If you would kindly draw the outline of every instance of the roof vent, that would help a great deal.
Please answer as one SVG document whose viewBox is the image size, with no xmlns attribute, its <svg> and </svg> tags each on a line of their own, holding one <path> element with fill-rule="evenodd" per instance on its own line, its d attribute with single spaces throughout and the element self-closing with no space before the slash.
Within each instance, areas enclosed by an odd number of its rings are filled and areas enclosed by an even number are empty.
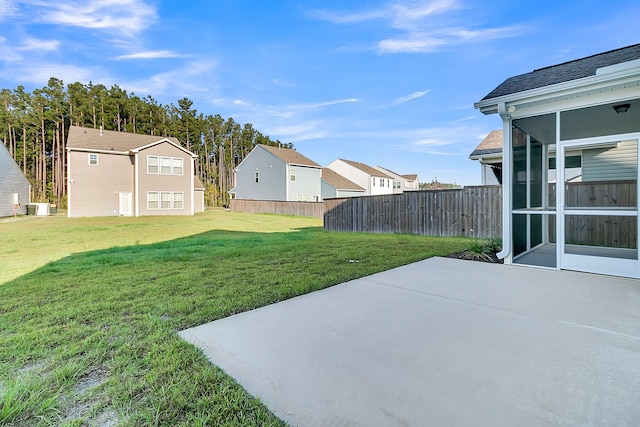
<svg viewBox="0 0 640 427">
<path fill-rule="evenodd" d="M 100 126 L 100 136 L 103 136 L 103 126 Z"/>
</svg>

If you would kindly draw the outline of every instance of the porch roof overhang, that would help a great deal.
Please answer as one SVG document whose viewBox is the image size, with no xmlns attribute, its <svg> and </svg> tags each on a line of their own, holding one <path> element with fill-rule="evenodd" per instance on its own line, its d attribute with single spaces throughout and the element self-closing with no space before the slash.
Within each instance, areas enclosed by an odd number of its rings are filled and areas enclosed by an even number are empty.
<svg viewBox="0 0 640 427">
<path fill-rule="evenodd" d="M 512 118 L 524 117 L 556 111 L 573 109 L 586 107 L 604 103 L 620 101 L 640 97 L 640 59 L 598 69 L 595 75 L 564 82 L 482 100 L 474 104 L 475 108 L 488 115 L 500 112 L 501 108 Z"/>
</svg>

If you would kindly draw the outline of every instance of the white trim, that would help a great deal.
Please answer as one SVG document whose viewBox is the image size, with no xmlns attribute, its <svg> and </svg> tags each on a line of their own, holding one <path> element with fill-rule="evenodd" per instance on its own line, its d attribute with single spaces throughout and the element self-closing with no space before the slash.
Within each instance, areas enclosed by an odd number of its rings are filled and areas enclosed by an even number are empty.
<svg viewBox="0 0 640 427">
<path fill-rule="evenodd" d="M 640 132 L 560 141 L 560 130 L 558 125 L 557 138 L 559 150 L 556 162 L 557 176 L 557 191 L 556 198 L 558 206 L 557 234 L 558 262 L 558 268 L 583 271 L 595 273 L 637 278 L 640 278 L 640 259 L 626 259 L 566 253 L 565 235 L 566 231 L 564 224 L 565 216 L 571 215 L 588 216 L 622 216 L 635 217 L 637 225 L 640 225 L 639 204 L 634 207 L 594 208 L 578 208 L 565 206 L 564 188 L 565 176 L 564 172 L 565 166 L 565 152 L 573 148 L 596 146 L 610 143 L 614 141 L 634 140 L 640 148 Z M 637 186 L 636 200 L 640 200 L 640 186 Z M 640 165 L 640 150 L 638 150 L 637 161 Z M 638 167 L 636 173 L 636 183 L 638 180 Z M 557 116 L 559 121 L 560 114 L 558 111 Z M 636 226 L 636 233 L 640 230 Z"/>
<path fill-rule="evenodd" d="M 167 143 L 175 147 L 188 154 L 193 158 L 197 158 L 197 155 L 181 146 L 181 145 L 175 143 L 166 138 L 163 138 L 163 139 L 153 142 L 143 146 L 132 149 L 131 152 L 132 152 L 136 153 L 162 143 Z"/>
<path fill-rule="evenodd" d="M 72 189 L 72 185 L 73 181 L 71 177 L 71 151 L 67 149 L 67 207 L 67 218 L 71 218 L 72 210 L 72 195 L 71 197 Z M 28 195 L 31 197 L 31 194 Z M 30 188 L 31 191 L 31 185 Z"/>
<path fill-rule="evenodd" d="M 630 85 L 639 84 L 638 79 L 640 72 L 640 67 L 633 67 L 616 72 L 598 75 L 577 79 L 533 89 L 514 93 L 484 100 L 474 103 L 474 107 L 478 109 L 485 114 L 490 114 L 498 112 L 499 104 L 504 103 L 507 107 L 512 106 L 516 107 L 515 114 L 518 110 L 518 103 L 540 101 L 543 99 L 556 98 L 564 96 L 576 97 L 577 89 L 599 91 L 607 87 L 615 85 L 621 85 L 626 88 Z"/>
<path fill-rule="evenodd" d="M 134 153 L 134 194 L 135 192 L 134 201 L 134 216 L 137 217 L 139 216 L 140 195 L 139 192 L 139 176 L 140 172 L 139 163 L 139 157 L 138 153 Z"/>
<path fill-rule="evenodd" d="M 503 214 L 502 221 L 502 228 L 503 248 L 497 255 L 498 258 L 503 259 L 506 264 L 512 264 L 512 249 L 513 243 L 512 234 L 512 181 L 511 172 L 513 168 L 512 161 L 511 147 L 512 141 L 512 123 L 510 115 L 508 114 L 504 103 L 500 103 L 498 109 L 503 122 L 503 156 L 502 179 Z"/>
<path fill-rule="evenodd" d="M 117 151 L 113 150 L 93 149 L 76 148 L 70 147 L 65 148 L 68 152 L 72 151 L 81 152 L 93 153 L 108 154 L 121 155 L 125 155 L 129 156 L 130 152 Z"/>
<path fill-rule="evenodd" d="M 191 159 L 193 160 L 190 163 L 191 167 L 191 171 L 190 176 L 191 176 L 190 185 L 190 196 L 191 204 L 190 202 L 191 208 L 191 215 L 195 215 L 195 187 L 194 183 L 195 175 L 195 159 Z M 203 200 L 202 201 L 202 209 L 205 210 L 204 201 L 204 196 L 203 196 L 202 195 Z M 203 195 L 204 195 L 204 189 L 203 190 Z"/>
</svg>

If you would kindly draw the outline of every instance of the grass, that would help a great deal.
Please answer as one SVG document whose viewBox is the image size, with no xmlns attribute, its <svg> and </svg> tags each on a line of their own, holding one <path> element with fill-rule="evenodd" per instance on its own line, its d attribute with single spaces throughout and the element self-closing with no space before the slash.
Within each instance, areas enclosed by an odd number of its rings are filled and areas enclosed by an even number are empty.
<svg viewBox="0 0 640 427">
<path fill-rule="evenodd" d="M 25 218 L 0 222 L 0 338 L 0 424 L 31 425 L 133 425 L 282 425 L 281 421 L 219 369 L 211 365 L 199 350 L 178 338 L 176 331 L 435 255 L 444 255 L 467 248 L 469 240 L 400 235 L 383 235 L 323 232 L 320 221 L 308 218 L 209 212 L 191 217 L 97 218 L 80 219 L 52 218 Z"/>
</svg>

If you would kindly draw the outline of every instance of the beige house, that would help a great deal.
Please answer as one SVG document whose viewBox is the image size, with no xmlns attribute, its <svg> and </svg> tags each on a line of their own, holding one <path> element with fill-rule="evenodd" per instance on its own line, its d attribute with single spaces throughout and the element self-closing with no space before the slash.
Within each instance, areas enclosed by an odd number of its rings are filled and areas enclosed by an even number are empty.
<svg viewBox="0 0 640 427">
<path fill-rule="evenodd" d="M 204 210 L 203 186 L 195 175 L 195 154 L 182 147 L 178 139 L 70 126 L 67 144 L 68 217 L 105 216 L 184 215 L 192 215 L 196 212 Z"/>
</svg>

